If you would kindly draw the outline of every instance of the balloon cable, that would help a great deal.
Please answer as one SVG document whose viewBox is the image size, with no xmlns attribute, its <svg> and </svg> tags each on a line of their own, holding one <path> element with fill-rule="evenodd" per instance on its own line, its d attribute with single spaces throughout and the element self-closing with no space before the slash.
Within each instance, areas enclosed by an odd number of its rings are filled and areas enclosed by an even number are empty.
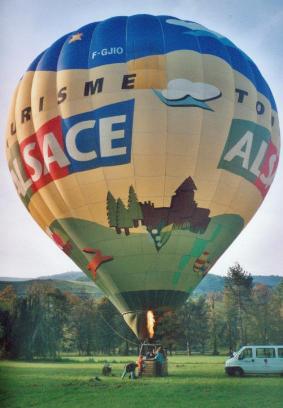
<svg viewBox="0 0 283 408">
<path fill-rule="evenodd" d="M 139 344 L 131 340 L 130 340 L 123 336 L 110 325 L 104 317 L 100 311 L 99 312 L 99 313 L 101 317 L 103 320 L 112 331 L 117 335 L 124 340 L 137 346 L 139 346 Z"/>
</svg>

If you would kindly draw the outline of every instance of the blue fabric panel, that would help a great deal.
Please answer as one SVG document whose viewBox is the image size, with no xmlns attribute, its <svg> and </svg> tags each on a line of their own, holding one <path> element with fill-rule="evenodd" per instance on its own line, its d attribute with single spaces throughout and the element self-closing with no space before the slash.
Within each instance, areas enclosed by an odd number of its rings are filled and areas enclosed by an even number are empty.
<svg viewBox="0 0 283 408">
<path fill-rule="evenodd" d="M 185 21 L 168 16 L 154 16 L 142 14 L 130 16 L 120 16 L 89 24 L 59 39 L 33 62 L 27 71 L 42 70 L 51 70 L 84 69 L 117 63 L 122 63 L 132 60 L 152 55 L 160 55 L 179 50 L 192 50 L 204 54 L 214 55 L 226 61 L 232 68 L 245 76 L 254 84 L 258 91 L 267 97 L 271 104 L 272 108 L 276 110 L 275 102 L 268 85 L 251 59 L 228 39 L 193 22 Z"/>
</svg>

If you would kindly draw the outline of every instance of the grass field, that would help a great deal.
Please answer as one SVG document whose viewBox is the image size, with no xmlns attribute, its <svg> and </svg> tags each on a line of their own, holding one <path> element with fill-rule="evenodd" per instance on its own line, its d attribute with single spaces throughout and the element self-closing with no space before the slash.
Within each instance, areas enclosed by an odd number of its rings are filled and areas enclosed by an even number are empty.
<svg viewBox="0 0 283 408">
<path fill-rule="evenodd" d="M 101 408 L 125 408 L 129 407 L 144 408 L 152 407 L 157 408 L 185 407 L 204 408 L 254 408 L 283 408 L 283 378 L 278 376 L 265 376 L 234 378 L 227 377 L 224 373 L 224 357 L 184 356 L 176 356 L 169 358 L 169 368 L 170 376 L 165 378 L 145 378 L 132 381 L 126 378 L 122 381 L 120 377 L 124 363 L 132 358 L 115 356 L 116 357 L 95 357 L 90 360 L 86 358 L 74 358 L 57 363 L 39 362 L 34 363 L 2 361 L 0 365 L 0 383 L 1 391 L 0 404 L 1 408 L 26 408 L 30 407 L 41 408 Z M 101 377 L 101 370 L 105 360 L 111 363 L 114 376 L 110 377 Z M 94 381 L 94 376 L 99 376 L 102 382 Z"/>
</svg>

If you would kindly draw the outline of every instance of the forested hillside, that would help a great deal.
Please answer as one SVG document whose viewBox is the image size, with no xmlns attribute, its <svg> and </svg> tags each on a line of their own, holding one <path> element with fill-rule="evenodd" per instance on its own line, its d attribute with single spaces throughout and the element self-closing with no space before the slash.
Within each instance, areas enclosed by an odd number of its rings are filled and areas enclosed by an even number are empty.
<svg viewBox="0 0 283 408">
<path fill-rule="evenodd" d="M 96 288 L 91 282 L 52 280 L 48 279 L 23 282 L 5 282 L 0 290 L 0 355 L 5 358 L 56 358 L 63 352 L 79 353 L 84 355 L 103 354 L 128 354 L 132 350 L 137 351 L 138 344 L 137 340 L 113 305 Z M 283 282 L 274 287 L 256 283 L 254 278 L 237 264 L 229 270 L 226 279 L 210 276 L 215 285 L 213 292 L 211 287 L 207 294 L 192 296 L 179 311 L 155 312 L 155 340 L 161 341 L 170 352 L 177 350 L 216 354 L 237 349 L 242 345 L 250 343 L 283 344 Z M 218 292 L 219 282 L 224 284 L 223 290 Z"/>
<path fill-rule="evenodd" d="M 84 274 L 81 272 L 74 271 L 53 275 L 43 276 L 36 279 L 31 279 L 25 280 L 21 278 L 14 278 L 0 277 L 0 290 L 3 290 L 7 285 L 12 285 L 18 296 L 25 296 L 29 287 L 35 283 L 47 282 L 54 287 L 59 289 L 64 292 L 67 291 L 80 297 L 84 297 L 87 295 L 92 295 L 96 298 L 102 297 L 103 294 L 99 288 Z M 193 292 L 193 296 L 197 296 L 213 292 L 215 293 L 224 291 L 225 278 L 222 276 L 212 274 L 208 274 L 200 283 Z M 283 277 L 273 275 L 269 276 L 253 275 L 253 285 L 259 284 L 263 284 L 273 288 L 283 281 Z"/>
</svg>

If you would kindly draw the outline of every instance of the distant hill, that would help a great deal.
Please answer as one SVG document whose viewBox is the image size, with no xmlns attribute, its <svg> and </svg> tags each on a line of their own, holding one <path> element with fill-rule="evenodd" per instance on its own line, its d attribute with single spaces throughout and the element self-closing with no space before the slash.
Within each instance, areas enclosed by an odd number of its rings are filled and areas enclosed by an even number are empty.
<svg viewBox="0 0 283 408">
<path fill-rule="evenodd" d="M 73 281 L 80 280 L 79 278 L 83 277 L 82 276 L 86 277 L 86 280 L 90 281 L 87 277 L 86 275 L 79 271 L 69 271 L 71 272 L 66 272 L 54 275 L 42 276 L 36 279 L 44 280 L 48 279 L 49 280 L 60 280 Z M 1 281 L 1 277 L 0 279 Z"/>
<path fill-rule="evenodd" d="M 212 274 L 208 274 L 201 282 L 194 291 L 193 294 L 196 295 L 204 294 L 210 292 L 219 292 L 223 291 L 224 287 L 224 281 L 225 277 L 217 275 Z M 271 287 L 275 287 L 283 281 L 283 277 L 276 275 L 264 276 L 266 275 L 253 275 L 253 285 L 259 284 L 263 284 Z"/>
<path fill-rule="evenodd" d="M 99 288 L 84 274 L 78 271 L 71 271 L 59 274 L 40 277 L 36 279 L 31 279 L 25 280 L 21 278 L 10 278 L 0 277 L 0 291 L 7 286 L 12 285 L 19 296 L 23 296 L 26 294 L 28 287 L 32 285 L 35 282 L 41 283 L 46 282 L 64 292 L 68 291 L 80 297 L 93 296 L 98 299 L 104 295 Z M 211 292 L 221 292 L 224 288 L 224 277 L 222 276 L 212 274 L 208 274 L 201 282 L 194 291 L 192 295 L 199 295 Z M 254 284 L 263 284 L 272 287 L 276 286 L 283 281 L 283 277 L 276 275 L 267 276 L 259 275 L 254 275 L 253 280 Z"/>
<path fill-rule="evenodd" d="M 216 275 L 210 274 L 208 274 L 200 283 L 193 292 L 194 295 L 198 295 L 205 294 L 211 292 L 219 292 L 223 291 L 224 287 L 224 277 Z"/>
<path fill-rule="evenodd" d="M 32 280 L 32 278 L 25 278 L 9 277 L 0 277 L 0 281 L 3 282 L 13 282 L 20 281 L 18 282 L 23 281 Z"/>
<path fill-rule="evenodd" d="M 263 284 L 271 287 L 279 285 L 282 282 L 283 278 L 282 276 L 275 275 L 267 276 L 261 275 L 257 275 L 252 278 L 254 278 L 253 282 L 256 284 Z"/>
<path fill-rule="evenodd" d="M 0 280 L 0 291 L 6 287 L 12 285 L 14 289 L 18 296 L 25 296 L 29 287 L 34 283 L 38 283 L 40 284 L 47 283 L 63 292 L 69 292 L 82 298 L 92 296 L 96 298 L 99 298 L 103 296 L 103 293 L 98 289 L 94 283 L 90 281 L 88 282 L 73 281 L 53 279 L 33 279 L 35 280 L 17 281 L 4 281 Z"/>
<path fill-rule="evenodd" d="M 42 276 L 35 278 L 27 278 L 7 277 L 0 277 L 0 282 L 7 281 L 23 281 L 42 280 L 63 280 L 70 281 L 83 280 L 79 278 L 85 277 L 87 281 L 91 281 L 87 278 L 88 277 L 79 271 L 71 271 L 69 272 L 65 272 L 63 273 L 44 276 Z"/>
</svg>

